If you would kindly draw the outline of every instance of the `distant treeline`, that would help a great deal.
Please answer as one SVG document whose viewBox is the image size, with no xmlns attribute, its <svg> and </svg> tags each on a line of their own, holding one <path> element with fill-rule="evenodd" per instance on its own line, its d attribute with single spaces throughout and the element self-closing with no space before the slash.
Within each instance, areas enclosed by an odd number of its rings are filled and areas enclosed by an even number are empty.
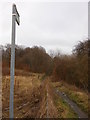
<svg viewBox="0 0 90 120">
<path fill-rule="evenodd" d="M 67 55 L 61 54 L 59 51 L 56 55 L 52 52 L 51 54 L 46 53 L 45 49 L 43 47 L 39 47 L 35 46 L 31 48 L 29 47 L 25 48 L 21 46 L 16 45 L 15 48 L 15 68 L 17 69 L 21 69 L 27 71 L 39 73 L 45 73 L 48 75 L 52 75 L 53 81 L 59 81 L 63 80 L 68 83 L 71 84 L 73 84 L 81 88 L 86 89 L 88 88 L 88 50 L 89 46 L 88 46 L 89 41 L 88 40 L 84 40 L 86 41 L 80 42 L 74 47 L 74 48 L 71 55 Z M 10 72 L 6 70 L 9 70 L 10 66 L 11 49 L 11 45 L 7 44 L 6 46 L 1 46 L 2 48 L 2 61 L 3 75 L 8 74 L 10 74 Z"/>
</svg>

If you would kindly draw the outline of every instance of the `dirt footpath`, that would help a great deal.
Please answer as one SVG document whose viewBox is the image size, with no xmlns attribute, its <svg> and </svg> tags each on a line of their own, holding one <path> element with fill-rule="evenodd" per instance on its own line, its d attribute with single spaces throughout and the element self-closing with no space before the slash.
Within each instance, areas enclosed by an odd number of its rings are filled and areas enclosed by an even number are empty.
<svg viewBox="0 0 90 120">
<path fill-rule="evenodd" d="M 53 100 L 53 96 L 51 95 L 53 95 L 49 85 L 48 79 L 46 80 L 45 80 L 43 85 L 42 88 L 42 100 L 40 105 L 40 109 L 37 115 L 38 118 L 57 118 L 57 110 L 54 104 Z"/>
</svg>

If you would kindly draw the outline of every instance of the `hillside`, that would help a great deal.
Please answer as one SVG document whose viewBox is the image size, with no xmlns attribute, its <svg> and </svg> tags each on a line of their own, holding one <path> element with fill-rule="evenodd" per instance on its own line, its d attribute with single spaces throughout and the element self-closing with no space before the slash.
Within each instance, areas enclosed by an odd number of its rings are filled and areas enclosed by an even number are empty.
<svg viewBox="0 0 90 120">
<path fill-rule="evenodd" d="M 69 94 L 72 95 L 69 92 L 71 92 L 72 94 L 73 89 L 74 89 L 72 96 L 79 94 L 79 101 L 77 105 L 81 102 L 82 104 L 82 106 L 79 105 L 79 107 L 83 112 L 84 110 L 86 115 L 87 114 L 88 106 L 88 98 L 87 100 L 88 95 L 85 92 L 81 91 L 77 88 L 78 90 L 78 92 L 72 87 L 69 89 L 70 86 L 67 87 L 67 90 L 66 89 L 61 81 L 61 83 L 56 82 L 52 82 L 50 77 L 45 77 L 45 75 L 44 74 L 28 73 L 29 74 L 27 77 L 27 74 L 23 76 L 15 76 L 14 93 L 14 117 L 17 118 L 78 118 L 78 116 L 72 108 L 59 96 L 55 93 L 55 89 L 57 89 L 61 91 L 63 90 L 65 92 L 66 90 L 68 93 L 66 94 L 69 95 Z M 3 118 L 9 118 L 9 105 L 10 83 L 10 76 L 3 76 L 3 85 L 2 94 L 3 114 Z M 85 99 L 81 100 L 85 97 Z M 73 100 L 72 97 L 71 100 Z M 74 101 L 76 102 L 78 101 Z"/>
</svg>

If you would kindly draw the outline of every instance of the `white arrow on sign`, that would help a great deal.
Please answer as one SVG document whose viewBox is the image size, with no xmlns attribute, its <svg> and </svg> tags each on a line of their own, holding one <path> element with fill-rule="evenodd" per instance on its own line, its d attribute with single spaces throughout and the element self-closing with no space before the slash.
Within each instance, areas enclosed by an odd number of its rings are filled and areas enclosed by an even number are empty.
<svg viewBox="0 0 90 120">
<path fill-rule="evenodd" d="M 20 16 L 18 12 L 15 4 L 13 4 L 14 9 L 13 7 L 14 11 L 15 12 L 11 15 L 15 15 L 15 18 L 18 25 L 20 25 Z"/>
</svg>

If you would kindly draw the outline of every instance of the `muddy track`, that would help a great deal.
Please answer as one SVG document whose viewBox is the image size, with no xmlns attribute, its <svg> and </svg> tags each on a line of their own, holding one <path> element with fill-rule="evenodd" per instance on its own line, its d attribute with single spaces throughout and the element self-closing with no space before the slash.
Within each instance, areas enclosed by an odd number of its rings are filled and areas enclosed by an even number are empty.
<svg viewBox="0 0 90 120">
<path fill-rule="evenodd" d="M 45 83 L 41 85 L 44 85 L 41 87 L 43 88 L 42 91 L 43 96 L 42 94 L 42 100 L 40 106 L 40 108 L 37 115 L 38 118 L 57 118 L 57 110 L 55 106 L 53 101 L 52 94 L 50 94 L 50 89 L 48 84 L 49 84 L 47 80 L 43 82 Z"/>
<path fill-rule="evenodd" d="M 69 104 L 69 105 L 75 112 L 78 116 L 78 118 L 88 118 L 88 115 L 81 110 L 77 105 L 76 103 L 75 103 L 71 100 L 69 98 L 64 92 L 60 92 L 60 91 L 55 89 L 55 93 L 57 94 L 62 98 L 63 98 L 64 101 Z"/>
</svg>

